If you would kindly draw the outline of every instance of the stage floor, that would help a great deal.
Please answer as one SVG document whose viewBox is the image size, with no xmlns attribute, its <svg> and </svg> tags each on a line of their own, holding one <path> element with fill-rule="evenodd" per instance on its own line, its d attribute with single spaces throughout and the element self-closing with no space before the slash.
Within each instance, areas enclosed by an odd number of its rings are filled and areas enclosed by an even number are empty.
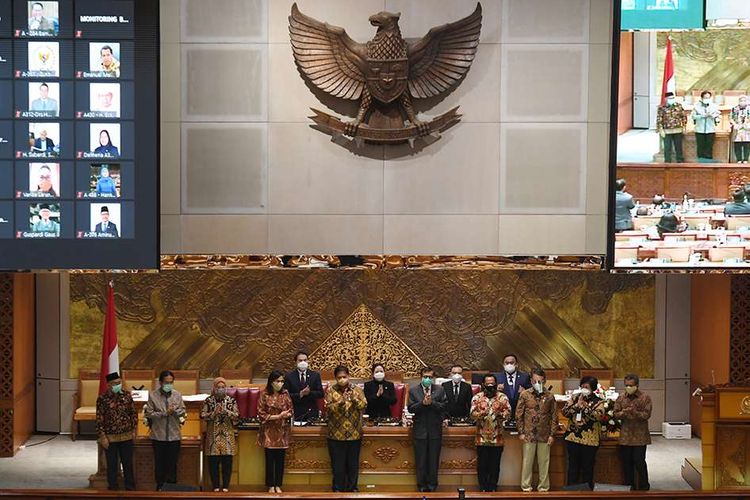
<svg viewBox="0 0 750 500">
<path fill-rule="evenodd" d="M 13 458 L 0 458 L 0 489 L 20 488 L 79 489 L 88 487 L 88 477 L 96 471 L 96 444 L 94 440 L 82 439 L 72 442 L 69 436 L 36 435 Z M 657 490 L 691 490 L 690 486 L 681 478 L 681 468 L 684 457 L 700 456 L 700 440 L 695 438 L 690 440 L 667 440 L 659 436 L 653 436 L 653 444 L 648 448 L 647 458 L 652 489 Z"/>
</svg>

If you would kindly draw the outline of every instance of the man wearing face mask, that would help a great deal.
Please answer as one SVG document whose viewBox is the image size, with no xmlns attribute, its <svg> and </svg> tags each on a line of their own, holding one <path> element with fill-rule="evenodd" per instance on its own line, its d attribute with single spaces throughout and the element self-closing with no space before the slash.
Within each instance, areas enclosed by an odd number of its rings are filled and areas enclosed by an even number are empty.
<svg viewBox="0 0 750 500">
<path fill-rule="evenodd" d="M 519 396 L 522 391 L 531 387 L 530 379 L 528 373 L 518 372 L 518 363 L 516 354 L 506 354 L 503 359 L 504 371 L 495 375 L 498 383 L 498 388 L 508 397 L 511 407 L 511 413 L 510 420 L 515 422 L 515 411 Z"/>
<path fill-rule="evenodd" d="M 385 370 L 383 364 L 377 363 L 373 365 L 372 373 L 373 379 L 364 383 L 364 391 L 367 401 L 367 414 L 370 419 L 387 418 L 392 417 L 391 407 L 396 403 L 395 387 L 393 383 L 385 380 Z"/>
<path fill-rule="evenodd" d="M 747 104 L 747 96 L 743 95 L 739 97 L 738 105 L 731 110 L 730 117 L 730 122 L 732 126 L 735 157 L 736 163 L 747 163 L 750 156 L 750 109 Z"/>
<path fill-rule="evenodd" d="M 442 440 L 443 421 L 447 402 L 444 390 L 441 386 L 434 384 L 434 370 L 430 367 L 423 367 L 421 371 L 421 383 L 413 387 L 409 391 L 408 411 L 414 415 L 413 420 L 412 434 L 414 442 L 417 485 L 420 492 L 427 492 L 436 491 L 438 484 L 438 473 Z"/>
<path fill-rule="evenodd" d="M 614 417 L 622 420 L 619 442 L 624 474 L 625 484 L 631 486 L 631 490 L 650 490 L 646 460 L 646 448 L 651 442 L 648 423 L 652 410 L 652 404 L 650 396 L 639 390 L 639 377 L 634 374 L 627 374 L 624 379 L 625 387 L 625 394 L 620 395 L 614 405 Z"/>
<path fill-rule="evenodd" d="M 713 146 L 715 137 L 716 127 L 720 122 L 721 118 L 721 113 L 717 106 L 712 102 L 712 92 L 705 90 L 701 94 L 700 102 L 696 103 L 691 114 L 695 127 L 696 148 L 698 159 L 713 159 Z"/>
<path fill-rule="evenodd" d="M 558 425 L 555 399 L 553 394 L 545 387 L 546 379 L 544 370 L 540 368 L 534 368 L 531 373 L 532 389 L 526 390 L 521 393 L 516 410 L 516 414 L 519 438 L 523 445 L 523 461 L 521 479 L 521 487 L 525 493 L 533 490 L 531 485 L 535 456 L 537 461 L 539 478 L 538 492 L 548 491 L 550 487 L 549 476 L 549 463 L 550 451 Z"/>
<path fill-rule="evenodd" d="M 318 417 L 318 400 L 323 398 L 323 389 L 320 374 L 317 372 L 309 370 L 308 355 L 305 351 L 300 351 L 295 355 L 296 369 L 288 373 L 285 378 L 285 388 L 289 393 L 292 399 L 294 406 L 294 421 L 306 421 Z"/>
<path fill-rule="evenodd" d="M 363 390 L 350 382 L 348 368 L 344 366 L 337 366 L 334 371 L 335 383 L 328 387 L 325 396 L 328 420 L 327 426 L 328 446 L 333 476 L 333 483 L 332 488 L 334 492 L 354 492 L 359 491 L 357 487 L 363 424 L 363 414 L 367 404 Z"/>
<path fill-rule="evenodd" d="M 471 385 L 463 380 L 463 369 L 461 365 L 453 365 L 451 368 L 451 380 L 444 382 L 442 386 L 446 395 L 447 403 L 447 413 L 450 418 L 466 418 L 470 415 L 471 402 L 473 395 Z"/>
<path fill-rule="evenodd" d="M 159 375 L 160 389 L 149 392 L 149 398 L 144 408 L 144 414 L 149 426 L 154 456 L 155 478 L 157 491 L 161 490 L 165 483 L 177 483 L 177 464 L 179 456 L 181 437 L 181 426 L 186 413 L 185 406 L 181 394 L 174 389 L 174 374 L 168 370 L 164 370 Z"/>
<path fill-rule="evenodd" d="M 477 472 L 479 487 L 482 492 L 496 492 L 500 473 L 500 462 L 504 444 L 503 435 L 503 423 L 510 417 L 511 409 L 507 396 L 498 390 L 496 376 L 488 373 L 484 378 L 481 392 L 474 396 L 471 402 L 471 417 L 476 423 L 477 432 L 476 437 L 477 463 Z"/>
<path fill-rule="evenodd" d="M 598 380 L 594 377 L 588 376 L 581 379 L 579 390 L 564 407 L 562 413 L 569 421 L 565 436 L 568 463 L 567 468 L 567 485 L 576 485 L 580 483 L 587 483 L 590 489 L 594 490 L 594 475 L 595 457 L 600 443 L 601 427 L 601 419 L 604 414 L 604 401 L 593 392 L 598 388 Z"/>
<path fill-rule="evenodd" d="M 96 407 L 96 424 L 99 443 L 105 451 L 107 466 L 107 481 L 109 490 L 118 490 L 117 480 L 120 464 L 122 465 L 125 489 L 130 491 L 135 490 L 135 485 L 133 469 L 133 449 L 137 426 L 137 413 L 135 409 L 131 393 L 123 389 L 122 382 L 119 373 L 109 373 L 106 377 L 108 389 L 97 398 Z"/>
<path fill-rule="evenodd" d="M 665 95 L 665 104 L 661 105 L 657 110 L 656 129 L 663 141 L 663 146 L 665 162 L 671 163 L 673 159 L 673 149 L 678 163 L 684 162 L 682 143 L 687 119 L 684 109 L 680 103 L 676 102 L 674 93 L 668 91 Z"/>
</svg>

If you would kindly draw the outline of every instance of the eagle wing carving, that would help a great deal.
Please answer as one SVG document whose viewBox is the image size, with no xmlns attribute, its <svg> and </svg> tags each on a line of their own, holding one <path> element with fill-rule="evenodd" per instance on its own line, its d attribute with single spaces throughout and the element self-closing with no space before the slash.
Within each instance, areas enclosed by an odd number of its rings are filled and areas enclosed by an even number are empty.
<svg viewBox="0 0 750 500">
<path fill-rule="evenodd" d="M 469 70 L 478 48 L 482 17 L 481 4 L 478 3 L 474 12 L 461 20 L 433 28 L 420 40 L 410 43 L 408 47 L 408 55 L 410 71 L 408 86 L 411 96 L 415 98 L 426 98 L 439 95 L 455 87 Z"/>
<path fill-rule="evenodd" d="M 366 46 L 351 39 L 343 28 L 321 22 L 301 13 L 295 3 L 292 8 L 289 18 L 289 30 L 294 56 L 298 66 L 315 86 L 333 96 L 350 100 L 359 100 L 366 85 L 364 73 L 366 54 Z"/>
</svg>

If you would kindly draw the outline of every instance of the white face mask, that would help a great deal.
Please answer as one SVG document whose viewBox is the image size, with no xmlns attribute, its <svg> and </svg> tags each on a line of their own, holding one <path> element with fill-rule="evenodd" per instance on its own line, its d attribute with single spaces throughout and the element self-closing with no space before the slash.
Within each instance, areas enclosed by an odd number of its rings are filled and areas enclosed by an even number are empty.
<svg viewBox="0 0 750 500">
<path fill-rule="evenodd" d="M 672 105 L 675 104 L 676 101 L 674 97 L 670 97 L 666 99 L 666 101 L 668 105 Z"/>
<path fill-rule="evenodd" d="M 703 98 L 702 100 L 703 104 L 707 105 L 711 103 L 711 99 L 709 98 Z"/>
<path fill-rule="evenodd" d="M 514 373 L 516 369 L 516 368 L 515 364 L 505 364 L 504 367 L 505 371 L 510 374 Z"/>
<path fill-rule="evenodd" d="M 297 364 L 297 368 L 301 371 L 305 371 L 308 369 L 308 365 L 309 366 L 307 361 L 301 361 Z"/>
<path fill-rule="evenodd" d="M 373 376 L 374 379 L 379 382 L 384 380 L 385 376 L 384 372 L 375 372 Z"/>
<path fill-rule="evenodd" d="M 451 375 L 451 379 L 452 379 L 454 383 L 458 383 L 462 381 L 463 379 L 462 375 L 457 373 Z"/>
<path fill-rule="evenodd" d="M 534 383 L 533 386 L 536 392 L 541 393 L 543 392 L 544 388 L 542 383 L 540 382 L 536 382 L 538 383 Z"/>
<path fill-rule="evenodd" d="M 580 390 L 580 394 L 584 396 L 588 396 L 591 394 L 591 390 L 587 388 L 581 388 Z"/>
</svg>

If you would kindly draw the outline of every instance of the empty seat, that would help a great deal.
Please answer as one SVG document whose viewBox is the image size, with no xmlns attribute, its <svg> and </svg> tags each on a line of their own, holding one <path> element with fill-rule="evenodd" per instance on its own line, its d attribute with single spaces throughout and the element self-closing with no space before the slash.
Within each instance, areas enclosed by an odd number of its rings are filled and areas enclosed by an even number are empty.
<svg viewBox="0 0 750 500">
<path fill-rule="evenodd" d="M 673 262 L 688 262 L 690 258 L 691 252 L 691 248 L 686 246 L 684 247 L 668 247 L 657 247 L 657 258 L 662 259 L 669 259 Z"/>
<path fill-rule="evenodd" d="M 721 246 L 717 247 L 709 248 L 709 260 L 712 262 L 722 262 L 727 259 L 735 259 L 744 260 L 745 248 L 744 246 Z"/>
</svg>

